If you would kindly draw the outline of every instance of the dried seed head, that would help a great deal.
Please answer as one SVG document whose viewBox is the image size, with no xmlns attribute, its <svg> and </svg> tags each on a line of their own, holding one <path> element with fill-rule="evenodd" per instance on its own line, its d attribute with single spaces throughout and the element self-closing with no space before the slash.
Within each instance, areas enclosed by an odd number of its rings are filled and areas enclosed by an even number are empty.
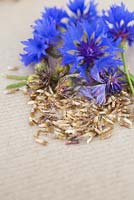
<svg viewBox="0 0 134 200">
<path fill-rule="evenodd" d="M 33 100 L 30 101 L 26 104 L 30 105 L 34 105 L 35 103 L 35 101 Z"/>
<path fill-rule="evenodd" d="M 119 122 L 120 125 L 126 127 L 127 128 L 131 128 L 129 129 L 133 128 L 132 120 L 131 122 L 129 119 L 125 118 L 121 118 Z"/>
<path fill-rule="evenodd" d="M 43 145 L 47 145 L 49 143 L 47 141 L 37 138 L 35 138 L 35 142 L 36 142 Z"/>
<path fill-rule="evenodd" d="M 19 69 L 19 67 L 17 66 L 8 66 L 8 70 L 11 71 L 15 71 Z"/>
<path fill-rule="evenodd" d="M 90 136 L 87 140 L 87 144 L 88 144 L 92 141 L 93 137 L 94 136 Z"/>
<path fill-rule="evenodd" d="M 10 94 L 14 94 L 18 91 L 20 90 L 17 88 L 13 89 L 6 90 L 5 89 L 4 94 L 9 95 Z"/>
<path fill-rule="evenodd" d="M 23 92 L 24 95 L 28 95 L 29 93 L 28 92 L 28 88 L 25 86 L 18 89 L 22 92 Z"/>
<path fill-rule="evenodd" d="M 42 134 L 42 132 L 44 136 L 45 132 L 41 130 L 37 131 L 34 135 L 34 137 L 36 142 L 43 145 L 47 145 L 48 142 L 44 139 L 41 138 Z"/>
<path fill-rule="evenodd" d="M 113 125 L 114 123 L 114 121 L 113 121 L 107 117 L 104 117 L 103 115 L 103 119 L 108 123 Z"/>
<path fill-rule="evenodd" d="M 128 96 L 130 96 L 127 92 L 122 90 L 121 92 L 122 96 L 130 97 Z"/>
<path fill-rule="evenodd" d="M 96 116 L 93 121 L 93 123 L 98 123 L 99 119 L 99 116 Z"/>
<path fill-rule="evenodd" d="M 104 133 L 99 136 L 101 140 L 102 139 L 107 139 L 111 137 L 112 135 L 112 131 L 107 131 L 109 132 Z"/>
</svg>

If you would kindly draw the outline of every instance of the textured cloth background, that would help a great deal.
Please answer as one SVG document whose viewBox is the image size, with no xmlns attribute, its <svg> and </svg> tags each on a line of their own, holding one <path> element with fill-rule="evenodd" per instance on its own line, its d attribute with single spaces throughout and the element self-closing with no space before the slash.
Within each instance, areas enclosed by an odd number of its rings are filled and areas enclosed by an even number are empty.
<svg viewBox="0 0 134 200">
<path fill-rule="evenodd" d="M 0 199 L 4 200 L 83 200 L 134 200 L 134 130 L 116 127 L 114 132 L 113 137 L 107 140 L 102 140 L 96 139 L 89 145 L 83 144 L 71 146 L 66 146 L 60 141 L 51 140 L 47 147 L 39 145 L 34 142 L 33 135 L 35 128 L 31 128 L 28 124 L 28 119 L 30 107 L 27 104 L 27 98 L 21 94 L 7 96 L 3 94 L 4 88 L 10 81 L 0 77 Z M 16 2 L 5 0 L 0 1 L 0 73 L 7 73 L 7 66 L 20 65 L 18 54 L 22 51 L 21 40 L 27 39 L 30 35 L 31 30 L 30 26 L 36 18 L 40 16 L 40 11 L 42 11 L 44 6 L 52 5 L 64 6 L 65 1 L 61 0 L 21 0 Z M 128 54 L 129 66 L 134 73 L 134 49 L 130 49 Z M 134 10 L 134 5 L 133 0 L 123 0 L 131 10 Z M 102 0 L 100 3 L 100 8 L 106 8 L 112 1 Z M 22 67 L 18 73 L 23 74 L 28 74 L 31 69 Z"/>
</svg>

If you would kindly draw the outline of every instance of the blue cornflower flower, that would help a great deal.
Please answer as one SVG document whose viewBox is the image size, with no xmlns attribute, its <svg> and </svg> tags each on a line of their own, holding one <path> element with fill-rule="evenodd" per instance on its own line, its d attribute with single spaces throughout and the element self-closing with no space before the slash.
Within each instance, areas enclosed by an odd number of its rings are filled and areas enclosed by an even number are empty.
<svg viewBox="0 0 134 200">
<path fill-rule="evenodd" d="M 68 19 L 68 15 L 66 11 L 65 10 L 54 7 L 52 8 L 45 8 L 45 10 L 42 14 L 42 19 L 45 20 L 49 18 L 50 18 L 55 21 L 57 27 L 66 27 L 66 20 Z"/>
<path fill-rule="evenodd" d="M 114 42 L 115 41 L 118 39 L 121 39 L 121 41 L 127 41 L 129 45 L 133 45 L 132 44 L 134 41 L 134 25 L 132 24 L 134 21 L 134 12 L 129 12 L 128 10 L 122 2 L 121 5 L 112 5 L 110 9 L 106 12 L 107 11 L 103 11 L 103 19 L 106 25 L 106 30 L 108 37 L 112 38 Z"/>
<path fill-rule="evenodd" d="M 41 61 L 46 55 L 46 49 L 48 48 L 48 44 L 43 41 L 43 40 L 36 36 L 32 39 L 29 39 L 26 41 L 21 42 L 26 46 L 24 49 L 25 53 L 26 52 L 25 54 L 21 54 L 21 60 L 25 65 L 26 66 L 30 65 L 31 64 L 35 64 Z"/>
<path fill-rule="evenodd" d="M 63 39 L 64 43 L 62 48 L 60 50 L 63 57 L 63 65 L 67 65 L 70 64 L 71 66 L 70 72 L 72 73 L 77 71 L 78 72 L 86 79 L 86 72 L 88 68 L 93 66 L 95 61 L 101 58 L 110 54 L 115 54 L 115 50 L 120 50 L 116 47 L 113 47 L 110 40 L 105 37 L 104 32 L 104 28 L 102 23 L 95 23 L 89 26 L 89 22 L 85 21 L 84 22 L 75 24 L 72 24 L 67 27 L 68 31 L 64 34 Z"/>
<path fill-rule="evenodd" d="M 73 14 L 74 15 L 70 17 L 70 21 L 76 22 L 78 21 L 85 20 L 89 20 L 87 21 L 91 22 L 98 18 L 97 8 L 97 4 L 92 0 L 88 3 L 87 4 L 85 0 L 70 0 L 68 4 L 68 7 Z"/>
<path fill-rule="evenodd" d="M 36 35 L 44 40 L 47 40 L 49 44 L 53 44 L 54 42 L 58 41 L 60 32 L 57 29 L 56 25 L 57 25 L 55 20 L 52 20 L 54 19 L 47 17 L 49 18 L 44 19 L 46 20 L 40 19 L 36 20 L 35 23 L 36 25 L 34 27 L 34 35 Z"/>
<path fill-rule="evenodd" d="M 95 99 L 98 104 L 103 104 L 106 102 L 106 98 L 108 95 L 120 93 L 121 90 L 124 83 L 123 78 L 123 74 L 118 70 L 118 66 L 122 65 L 122 62 L 119 60 L 114 60 L 112 57 L 108 56 L 110 57 L 103 58 L 96 62 L 93 68 L 91 69 L 90 74 L 90 75 L 94 82 L 94 85 L 92 86 L 85 86 L 81 88 L 80 93 L 90 99 Z"/>
<path fill-rule="evenodd" d="M 57 43 L 58 42 L 60 41 L 61 35 L 62 34 L 60 30 L 58 29 L 61 27 L 66 27 L 66 24 L 64 23 L 64 19 L 68 17 L 67 13 L 63 10 L 55 7 L 53 8 L 46 8 L 42 15 L 42 18 L 35 21 L 35 25 L 33 27 L 33 39 L 30 39 L 27 41 L 22 42 L 22 43 L 27 46 L 24 48 L 25 54 L 21 54 L 21 60 L 26 66 L 31 64 L 33 65 L 40 62 L 42 59 L 47 57 L 47 53 L 53 49 Z"/>
<path fill-rule="evenodd" d="M 55 45 L 55 43 L 59 41 L 59 30 L 57 30 L 56 26 L 56 22 L 54 21 L 50 18 L 46 19 L 45 21 L 41 20 L 37 20 L 36 22 L 36 26 L 34 27 L 33 40 L 32 38 L 26 41 L 21 42 L 27 47 L 24 48 L 25 54 L 21 54 L 21 60 L 26 66 L 31 64 L 33 65 L 40 62 L 43 58 L 46 58 L 48 49 L 52 49 Z"/>
</svg>

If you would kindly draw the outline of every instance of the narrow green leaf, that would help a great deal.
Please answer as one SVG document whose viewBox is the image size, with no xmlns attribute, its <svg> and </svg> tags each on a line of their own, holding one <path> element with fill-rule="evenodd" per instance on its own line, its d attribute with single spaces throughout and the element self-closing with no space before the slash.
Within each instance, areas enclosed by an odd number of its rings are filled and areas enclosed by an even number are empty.
<svg viewBox="0 0 134 200">
<path fill-rule="evenodd" d="M 11 75 L 7 74 L 4 76 L 8 79 L 17 80 L 27 80 L 28 78 L 28 76 L 23 76 L 13 75 L 9 74 Z"/>
<path fill-rule="evenodd" d="M 6 89 L 10 89 L 19 88 L 24 86 L 28 83 L 25 81 L 21 82 L 8 85 L 6 88 Z"/>
</svg>

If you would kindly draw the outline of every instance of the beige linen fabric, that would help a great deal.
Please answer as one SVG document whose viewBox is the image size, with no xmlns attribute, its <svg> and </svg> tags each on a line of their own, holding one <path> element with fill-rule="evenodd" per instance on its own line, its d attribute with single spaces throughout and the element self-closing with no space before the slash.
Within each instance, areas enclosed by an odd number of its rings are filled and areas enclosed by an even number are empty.
<svg viewBox="0 0 134 200">
<path fill-rule="evenodd" d="M 28 125 L 28 117 L 30 108 L 27 104 L 27 98 L 19 93 L 15 95 L 7 96 L 3 94 L 4 88 L 10 81 L 0 77 L 0 200 L 57 200 L 134 200 L 134 130 L 130 130 L 123 128 L 116 127 L 112 138 L 102 141 L 96 138 L 90 145 L 84 144 L 70 146 L 66 146 L 60 141 L 51 140 L 47 147 L 36 144 L 33 139 L 33 132 L 36 130 Z M 21 52 L 22 48 L 20 41 L 26 39 L 30 36 L 31 30 L 30 26 L 35 18 L 39 17 L 44 5 L 45 6 L 53 5 L 62 6 L 66 5 L 64 0 L 21 0 L 15 3 L 7 0 L 0 1 L 0 73 L 8 72 L 7 66 L 20 65 L 18 54 Z M 134 72 L 134 47 L 128 51 L 128 61 L 132 71 Z M 100 8 L 106 8 L 112 1 L 102 0 L 100 3 Z M 134 10 L 133 0 L 123 0 L 130 9 Z M 18 73 L 23 74 L 28 74 L 31 69 L 22 67 Z"/>
</svg>

